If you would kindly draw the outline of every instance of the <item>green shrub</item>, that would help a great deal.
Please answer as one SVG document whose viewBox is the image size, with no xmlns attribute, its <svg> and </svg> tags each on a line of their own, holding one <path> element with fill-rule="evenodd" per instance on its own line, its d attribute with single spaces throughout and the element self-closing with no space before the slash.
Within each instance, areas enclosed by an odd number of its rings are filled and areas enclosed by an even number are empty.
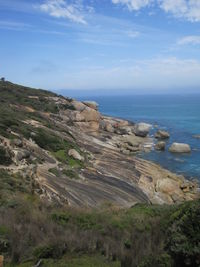
<svg viewBox="0 0 200 267">
<path fill-rule="evenodd" d="M 62 150 L 58 150 L 58 151 L 52 153 L 55 158 L 59 161 L 63 163 L 66 163 L 67 157 L 67 151 L 63 149 Z"/>
<path fill-rule="evenodd" d="M 56 176 L 59 176 L 60 174 L 59 170 L 56 168 L 52 168 L 48 170 L 48 171 Z"/>
<path fill-rule="evenodd" d="M 50 245 L 37 247 L 34 251 L 34 256 L 38 259 L 47 259 L 51 258 L 55 259 L 59 258 L 63 255 L 64 251 L 63 247 L 57 244 L 55 245 Z"/>
<path fill-rule="evenodd" d="M 12 163 L 12 159 L 11 158 L 4 148 L 0 146 L 0 165 L 3 165 L 7 166 L 11 164 Z"/>
<path fill-rule="evenodd" d="M 63 170 L 62 173 L 68 177 L 68 178 L 78 180 L 79 179 L 79 175 L 73 170 Z"/>
<path fill-rule="evenodd" d="M 180 210 L 175 213 L 174 220 L 169 228 L 168 233 L 167 248 L 172 257 L 174 261 L 174 266 L 178 267 L 191 266 L 195 267 L 200 266 L 200 207 L 200 201 L 195 201 L 197 202 L 186 203 Z"/>
<path fill-rule="evenodd" d="M 149 257 L 142 262 L 138 267 L 172 267 L 172 262 L 171 257 L 167 254 L 162 254 L 161 256 L 157 255 L 159 256 L 153 256 Z"/>
<path fill-rule="evenodd" d="M 63 213 L 59 213 L 61 214 L 55 213 L 53 214 L 52 215 L 52 220 L 59 224 L 64 225 L 66 225 L 68 222 L 71 216 L 69 215 L 71 214 Z"/>
<path fill-rule="evenodd" d="M 76 225 L 81 229 L 86 230 L 93 229 L 98 227 L 98 223 L 96 214 L 94 213 L 83 213 L 78 215 L 74 218 L 74 220 Z"/>
</svg>

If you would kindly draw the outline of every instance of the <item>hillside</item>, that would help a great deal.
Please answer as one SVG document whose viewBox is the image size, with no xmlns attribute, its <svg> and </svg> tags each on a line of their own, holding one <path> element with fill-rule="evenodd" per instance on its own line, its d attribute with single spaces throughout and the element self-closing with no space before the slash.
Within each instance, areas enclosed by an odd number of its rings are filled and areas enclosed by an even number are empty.
<svg viewBox="0 0 200 267">
<path fill-rule="evenodd" d="M 13 266 L 32 266 L 36 263 L 40 266 L 65 266 L 66 262 L 71 266 L 120 266 L 124 267 L 135 266 L 199 266 L 199 235 L 193 238 L 194 232 L 200 233 L 196 224 L 199 218 L 199 206 L 197 186 L 194 182 L 187 181 L 183 176 L 174 174 L 153 163 L 138 158 L 137 153 L 141 151 L 148 151 L 151 140 L 137 125 L 123 120 L 104 116 L 98 112 L 98 105 L 93 102 L 81 102 L 46 91 L 33 89 L 1 81 L 0 86 L 0 238 L 0 254 L 4 255 L 7 262 L 12 262 Z M 182 240 L 186 244 L 184 248 L 178 246 Z M 189 226 L 190 219 L 194 221 L 192 230 Z M 178 229 L 180 233 L 176 236 L 174 231 Z M 191 246 L 186 254 L 185 248 Z M 185 204 L 180 204 L 186 201 L 192 201 Z M 194 265 L 187 265 L 187 261 Z M 171 206 L 165 204 L 176 204 Z"/>
</svg>

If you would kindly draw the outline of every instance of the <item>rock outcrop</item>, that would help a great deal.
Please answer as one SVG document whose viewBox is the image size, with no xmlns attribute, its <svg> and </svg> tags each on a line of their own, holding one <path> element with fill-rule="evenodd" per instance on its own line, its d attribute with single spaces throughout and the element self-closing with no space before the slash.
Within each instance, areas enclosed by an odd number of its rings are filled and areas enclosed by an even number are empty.
<svg viewBox="0 0 200 267">
<path fill-rule="evenodd" d="M 83 161 L 84 161 L 84 159 L 79 153 L 79 152 L 74 149 L 70 149 L 68 152 L 68 155 L 76 160 Z"/>
<path fill-rule="evenodd" d="M 170 146 L 169 151 L 172 153 L 189 153 L 191 152 L 191 148 L 190 145 L 182 143 L 174 143 Z"/>
<path fill-rule="evenodd" d="M 164 151 L 166 146 L 166 143 L 162 141 L 158 142 L 155 146 L 155 149 L 159 151 Z"/>
<path fill-rule="evenodd" d="M 89 107 L 93 109 L 98 110 L 98 105 L 99 107 L 98 103 L 97 103 L 94 101 L 85 101 L 82 103 Z"/>
<path fill-rule="evenodd" d="M 159 130 L 155 133 L 155 138 L 160 139 L 166 139 L 170 138 L 170 135 L 167 131 Z"/>
<path fill-rule="evenodd" d="M 134 132 L 136 136 L 145 137 L 148 135 L 150 130 L 152 126 L 150 124 L 144 123 L 139 123 L 137 124 L 136 124 L 134 128 Z"/>
<path fill-rule="evenodd" d="M 20 127 L 10 125 L 5 131 L 1 131 L 0 139 L 5 151 L 12 151 L 12 161 L 5 166 L 9 171 L 15 173 L 20 172 L 23 176 L 28 175 L 33 180 L 34 190 L 41 198 L 67 205 L 79 207 L 101 207 L 106 201 L 120 207 L 130 207 L 137 203 L 164 203 L 171 204 L 194 199 L 198 197 L 197 187 L 195 183 L 187 181 L 184 177 L 172 173 L 151 162 L 142 159 L 137 156 L 137 152 L 151 151 L 153 144 L 153 138 L 148 137 L 151 125 L 144 123 L 135 124 L 125 120 L 101 115 L 98 111 L 95 103 L 85 103 L 55 95 L 56 94 L 41 91 L 32 89 L 30 96 L 23 87 L 21 91 L 26 108 L 18 104 L 18 98 L 15 99 L 15 88 L 13 85 L 7 92 L 6 97 L 13 91 L 12 98 L 14 104 L 12 112 L 15 112 Z M 176 150 L 183 152 L 189 151 L 188 146 L 184 144 L 172 145 Z M 30 119 L 30 113 L 35 107 L 34 119 Z M 163 149 L 164 144 L 158 143 L 159 149 Z M 12 136 L 12 141 L 4 136 Z M 26 94 L 30 107 L 27 107 Z M 24 117 L 20 116 L 24 111 Z M 45 102 L 47 106 L 43 108 Z M 34 100 L 34 106 L 31 105 Z"/>
</svg>

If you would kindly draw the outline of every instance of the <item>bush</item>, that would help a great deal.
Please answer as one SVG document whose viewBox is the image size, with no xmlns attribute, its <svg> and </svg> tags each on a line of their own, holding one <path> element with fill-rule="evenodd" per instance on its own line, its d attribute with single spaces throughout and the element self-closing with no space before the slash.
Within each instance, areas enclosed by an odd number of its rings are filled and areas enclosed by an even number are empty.
<svg viewBox="0 0 200 267">
<path fill-rule="evenodd" d="M 11 164 L 12 163 L 12 159 L 11 158 L 4 148 L 0 146 L 0 165 L 3 165 L 7 166 Z"/>
<path fill-rule="evenodd" d="M 65 213 L 61 213 L 59 214 L 56 213 L 52 214 L 52 220 L 59 224 L 64 225 L 66 225 L 68 222 L 71 216 L 69 214 Z"/>
<path fill-rule="evenodd" d="M 168 233 L 167 248 L 172 257 L 174 261 L 174 266 L 179 267 L 191 266 L 196 267 L 200 266 L 200 207 L 200 201 L 195 201 L 197 202 L 192 202 L 188 204 L 186 203 L 179 211 L 175 213 L 177 217 L 173 216 L 175 219 L 170 227 Z"/>
<path fill-rule="evenodd" d="M 160 256 L 153 256 L 149 257 L 141 263 L 138 267 L 172 267 L 172 262 L 171 257 L 167 254 L 163 254 Z"/>
<path fill-rule="evenodd" d="M 48 171 L 58 177 L 60 174 L 59 170 L 56 168 L 52 168 L 48 170 Z"/>
<path fill-rule="evenodd" d="M 78 180 L 79 179 L 79 175 L 73 170 L 63 170 L 62 173 L 68 177 L 68 178 Z"/>
<path fill-rule="evenodd" d="M 35 249 L 33 254 L 34 254 L 35 257 L 39 259 L 43 259 L 47 258 L 46 259 L 50 258 L 57 259 L 61 257 L 62 257 L 62 256 L 65 251 L 65 250 L 64 246 L 63 246 L 56 244 L 57 245 L 52 245 L 42 246 Z"/>
</svg>

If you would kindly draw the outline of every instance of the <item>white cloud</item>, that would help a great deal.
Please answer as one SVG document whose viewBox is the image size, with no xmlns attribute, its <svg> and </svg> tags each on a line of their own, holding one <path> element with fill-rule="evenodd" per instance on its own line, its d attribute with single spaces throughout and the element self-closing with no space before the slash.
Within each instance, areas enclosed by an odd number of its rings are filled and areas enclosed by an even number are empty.
<svg viewBox="0 0 200 267">
<path fill-rule="evenodd" d="M 87 24 L 82 13 L 82 6 L 80 2 L 74 1 L 75 2 L 70 4 L 66 2 L 68 1 L 62 0 L 47 0 L 42 4 L 40 6 L 40 10 L 49 14 L 50 16 L 58 18 L 65 18 L 75 22 L 83 24 Z"/>
<path fill-rule="evenodd" d="M 160 7 L 166 12 L 172 13 L 175 17 L 180 18 L 184 18 L 192 22 L 196 22 L 200 21 L 200 1 L 198 0 L 159 0 L 160 4 Z"/>
<path fill-rule="evenodd" d="M 177 45 L 189 45 L 187 44 L 195 45 L 199 45 L 200 43 L 200 36 L 190 35 L 192 36 L 186 36 L 182 38 L 177 41 Z"/>
<path fill-rule="evenodd" d="M 150 6 L 152 4 L 156 4 L 163 10 L 167 13 L 171 13 L 174 17 L 181 18 L 183 18 L 189 21 L 194 22 L 199 22 L 200 20 L 200 0 L 112 0 L 113 5 L 114 4 L 122 4 L 127 6 L 130 11 L 137 11 L 141 9 L 142 8 Z"/>
<path fill-rule="evenodd" d="M 136 11 L 146 6 L 150 5 L 150 3 L 154 0 L 113 0 L 111 1 L 115 4 L 120 4 L 127 5 L 127 7 L 128 7 L 130 11 Z"/>
</svg>

